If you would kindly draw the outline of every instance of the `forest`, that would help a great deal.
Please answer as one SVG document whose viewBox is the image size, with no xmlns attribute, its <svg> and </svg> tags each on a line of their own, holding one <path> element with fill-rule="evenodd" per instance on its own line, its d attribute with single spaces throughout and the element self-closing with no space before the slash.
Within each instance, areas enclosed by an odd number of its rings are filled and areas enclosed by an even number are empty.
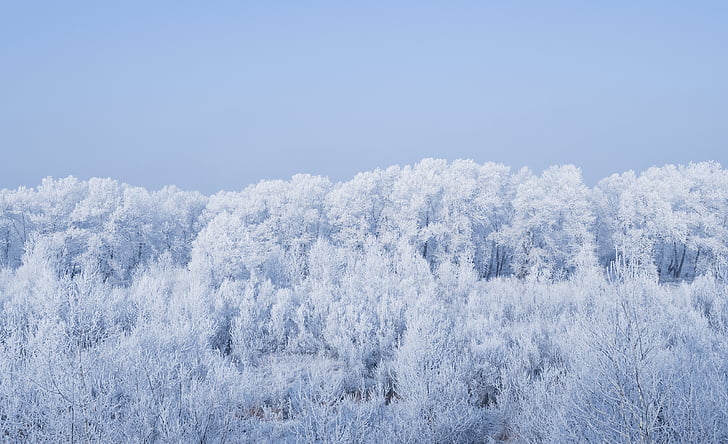
<svg viewBox="0 0 728 444">
<path fill-rule="evenodd" d="M 222 191 L 210 196 L 169 186 L 155 192 L 107 179 L 45 178 L 36 188 L 0 189 L 0 442 L 482 442 L 595 442 L 599 443 L 728 442 L 728 172 L 715 162 L 670 165 L 612 175 L 589 188 L 575 165 L 553 166 L 539 174 L 494 163 L 425 159 L 414 165 L 363 172 L 343 183 L 312 175 L 260 182 L 238 191 Z"/>
</svg>

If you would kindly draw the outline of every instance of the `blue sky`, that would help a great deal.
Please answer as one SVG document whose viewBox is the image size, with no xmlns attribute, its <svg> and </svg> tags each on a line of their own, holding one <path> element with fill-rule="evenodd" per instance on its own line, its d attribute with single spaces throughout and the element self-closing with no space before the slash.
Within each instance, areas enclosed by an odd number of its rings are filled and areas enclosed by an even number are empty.
<svg viewBox="0 0 728 444">
<path fill-rule="evenodd" d="M 45 176 L 111 177 L 150 189 L 172 184 L 209 193 L 222 189 L 239 189 L 263 179 L 287 178 L 298 172 L 326 175 L 333 180 L 346 180 L 359 171 L 414 162 L 424 157 L 467 158 L 541 170 L 551 164 L 573 163 L 581 167 L 588 185 L 611 173 L 669 163 L 710 160 L 728 163 L 728 2 L 487 2 L 483 1 L 413 2 L 40 2 L 29 0 L 0 4 L 0 187 L 34 186 Z"/>
</svg>

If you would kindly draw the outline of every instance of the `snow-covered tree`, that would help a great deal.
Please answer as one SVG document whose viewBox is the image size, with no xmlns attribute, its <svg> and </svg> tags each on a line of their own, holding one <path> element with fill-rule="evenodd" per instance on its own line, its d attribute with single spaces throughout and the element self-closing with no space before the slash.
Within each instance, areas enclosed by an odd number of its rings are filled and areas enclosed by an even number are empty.
<svg viewBox="0 0 728 444">
<path fill-rule="evenodd" d="M 583 184 L 580 171 L 574 166 L 550 167 L 538 177 L 522 171 L 513 203 L 514 215 L 510 223 L 497 238 L 513 250 L 516 274 L 521 277 L 529 276 L 549 278 L 559 278 L 570 275 L 580 267 L 591 267 L 595 265 L 595 244 L 593 230 L 594 218 L 588 190 Z"/>
</svg>

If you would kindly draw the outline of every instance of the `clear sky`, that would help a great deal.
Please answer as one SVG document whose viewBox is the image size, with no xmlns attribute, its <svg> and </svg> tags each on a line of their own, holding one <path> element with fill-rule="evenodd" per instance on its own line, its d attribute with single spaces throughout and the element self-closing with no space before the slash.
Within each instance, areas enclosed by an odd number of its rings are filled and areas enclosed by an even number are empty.
<svg viewBox="0 0 728 444">
<path fill-rule="evenodd" d="M 516 168 L 526 165 L 537 172 L 551 164 L 573 163 L 581 167 L 588 185 L 611 173 L 665 164 L 715 159 L 728 167 L 728 2 L 672 1 L 443 1 L 437 2 L 193 1 L 10 1 L 0 2 L 0 188 L 37 185 L 44 176 L 110 177 L 154 189 L 170 184 L 211 193 L 221 189 L 239 189 L 263 179 L 287 178 L 299 172 L 325 175 L 336 181 L 348 179 L 357 172 L 432 157 L 502 162 Z"/>
</svg>

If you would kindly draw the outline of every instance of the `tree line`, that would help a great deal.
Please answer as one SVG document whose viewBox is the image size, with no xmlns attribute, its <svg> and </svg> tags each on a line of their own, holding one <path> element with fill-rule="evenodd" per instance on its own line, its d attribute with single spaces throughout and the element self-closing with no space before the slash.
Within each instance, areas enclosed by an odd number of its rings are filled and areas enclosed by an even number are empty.
<svg viewBox="0 0 728 444">
<path fill-rule="evenodd" d="M 94 270 L 111 283 L 128 284 L 135 269 L 167 254 L 173 263 L 202 270 L 215 287 L 225 280 L 265 277 L 277 285 L 290 285 L 306 277 L 314 245 L 360 251 L 368 244 L 376 244 L 385 250 L 412 249 L 427 261 L 432 273 L 445 264 L 471 266 L 482 280 L 508 275 L 524 279 L 556 280 L 569 277 L 582 270 L 598 267 L 607 271 L 617 263 L 629 264 L 664 281 L 691 280 L 700 275 L 724 275 L 728 256 L 728 173 L 713 161 L 651 168 L 638 175 L 630 171 L 603 179 L 594 189 L 584 185 L 579 169 L 571 165 L 550 167 L 539 175 L 525 169 L 514 172 L 502 164 L 426 159 L 413 166 L 393 167 L 361 173 L 348 181 L 336 184 L 320 176 L 297 175 L 288 181 L 263 181 L 237 192 L 220 192 L 211 196 L 170 187 L 153 192 L 109 179 L 45 178 L 39 187 L 0 191 L 0 267 L 17 268 L 28 254 L 44 254 L 52 259 L 59 275 L 73 275 L 83 270 Z"/>
</svg>

